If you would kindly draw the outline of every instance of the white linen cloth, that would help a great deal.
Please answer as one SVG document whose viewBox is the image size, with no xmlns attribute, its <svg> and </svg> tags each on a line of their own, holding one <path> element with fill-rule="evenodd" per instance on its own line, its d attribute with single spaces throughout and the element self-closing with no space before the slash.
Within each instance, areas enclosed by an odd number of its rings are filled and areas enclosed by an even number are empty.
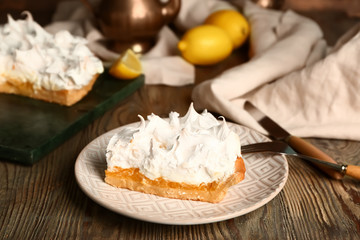
<svg viewBox="0 0 360 240">
<path fill-rule="evenodd" d="M 344 38 L 327 56 L 327 47 L 322 35 L 321 30 L 316 23 L 291 11 L 283 12 L 263 9 L 247 2 L 244 7 L 244 12 L 251 24 L 252 28 L 251 48 L 254 55 L 252 59 L 248 62 L 225 71 L 221 75 L 200 84 L 194 89 L 192 97 L 197 109 L 206 109 L 217 112 L 234 121 L 252 128 L 264 133 L 266 132 L 249 114 L 243 107 L 246 100 L 250 101 L 256 106 L 290 132 L 295 135 L 303 137 L 318 137 L 360 140 L 360 33 L 358 29 L 351 31 L 345 42 Z"/>
<path fill-rule="evenodd" d="M 186 30 L 202 23 L 211 12 L 221 9 L 240 7 L 251 24 L 251 47 L 252 57 L 250 61 L 230 69 L 218 76 L 202 83 L 195 87 L 192 97 L 196 108 L 200 110 L 205 108 L 218 113 L 234 121 L 262 132 L 266 133 L 244 109 L 244 101 L 249 100 L 294 135 L 305 137 L 319 137 L 360 140 L 360 36 L 359 29 L 354 29 L 330 51 L 323 38 L 322 31 L 315 22 L 291 11 L 279 11 L 264 9 L 248 1 L 234 0 L 231 3 L 217 0 L 183 0 L 181 10 L 174 24 L 181 29 Z M 178 37 L 166 26 L 160 31 L 158 43 L 151 51 L 141 57 L 147 84 L 163 84 L 178 86 L 194 83 L 195 74 L 194 67 L 179 56 L 176 47 Z M 91 49 L 102 58 L 110 61 L 117 58 L 118 54 L 110 51 L 95 41 L 104 38 L 94 26 L 91 14 L 78 2 L 62 2 L 54 16 L 54 22 L 45 28 L 51 32 L 66 29 L 73 33 L 87 38 Z"/>
</svg>

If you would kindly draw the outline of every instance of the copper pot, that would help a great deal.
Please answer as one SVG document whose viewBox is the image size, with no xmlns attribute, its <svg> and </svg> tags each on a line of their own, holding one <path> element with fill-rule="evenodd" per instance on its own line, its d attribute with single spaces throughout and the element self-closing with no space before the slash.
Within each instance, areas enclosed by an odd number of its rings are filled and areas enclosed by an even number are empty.
<svg viewBox="0 0 360 240">
<path fill-rule="evenodd" d="M 93 6 L 86 0 L 82 0 L 85 5 L 90 8 L 94 15 L 101 31 L 107 39 L 107 43 L 110 48 L 118 52 L 121 52 L 128 48 L 130 48 L 139 53 L 143 53 L 150 49 L 156 41 L 158 33 L 163 26 L 174 20 L 180 10 L 181 0 L 101 0 L 97 6 Z"/>
</svg>

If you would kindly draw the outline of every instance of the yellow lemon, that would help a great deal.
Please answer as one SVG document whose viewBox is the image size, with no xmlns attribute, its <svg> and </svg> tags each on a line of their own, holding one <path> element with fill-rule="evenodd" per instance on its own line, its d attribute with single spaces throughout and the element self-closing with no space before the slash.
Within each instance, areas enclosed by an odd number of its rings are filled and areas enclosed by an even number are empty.
<svg viewBox="0 0 360 240">
<path fill-rule="evenodd" d="M 226 31 L 232 41 L 234 49 L 239 47 L 245 42 L 249 35 L 250 31 L 250 27 L 248 22 L 242 14 L 237 11 L 233 10 L 220 10 L 213 13 L 208 16 L 204 23 L 214 25 L 219 27 Z"/>
<path fill-rule="evenodd" d="M 117 78 L 124 79 L 133 79 L 139 76 L 142 72 L 142 67 L 141 63 L 139 59 L 134 52 L 130 49 L 129 49 L 123 53 L 112 65 L 109 70 L 109 73 L 113 76 Z"/>
<path fill-rule="evenodd" d="M 210 25 L 201 25 L 191 29 L 186 32 L 178 43 L 178 47 L 184 59 L 193 64 L 200 65 L 211 65 L 219 62 L 223 60 L 231 54 L 232 50 L 232 43 L 225 31 L 220 28 L 216 26 Z"/>
</svg>

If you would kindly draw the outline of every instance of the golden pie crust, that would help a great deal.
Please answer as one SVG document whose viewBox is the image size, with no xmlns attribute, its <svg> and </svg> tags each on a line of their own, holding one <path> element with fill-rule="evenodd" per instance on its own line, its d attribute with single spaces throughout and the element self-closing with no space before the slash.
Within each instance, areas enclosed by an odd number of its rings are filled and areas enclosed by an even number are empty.
<svg viewBox="0 0 360 240">
<path fill-rule="evenodd" d="M 81 100 L 92 88 L 98 76 L 97 73 L 87 85 L 80 89 L 66 90 L 61 90 L 55 91 L 49 90 L 42 88 L 34 88 L 30 82 L 23 82 L 17 79 L 10 78 L 6 78 L 5 82 L 0 83 L 0 92 L 4 93 L 21 95 L 24 96 L 49 102 L 56 103 L 61 105 L 70 106 Z"/>
</svg>

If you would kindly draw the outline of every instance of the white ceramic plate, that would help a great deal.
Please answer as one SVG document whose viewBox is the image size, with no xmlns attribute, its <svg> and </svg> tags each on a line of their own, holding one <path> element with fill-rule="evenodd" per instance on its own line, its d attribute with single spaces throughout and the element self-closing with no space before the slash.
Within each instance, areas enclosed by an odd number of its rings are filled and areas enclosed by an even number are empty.
<svg viewBox="0 0 360 240">
<path fill-rule="evenodd" d="M 128 190 L 113 187 L 104 182 L 104 171 L 106 168 L 105 151 L 109 140 L 121 128 L 117 128 L 100 136 L 87 145 L 79 155 L 75 164 L 75 173 L 77 181 L 82 190 L 92 199 L 99 204 L 113 211 L 133 218 L 156 223 L 181 225 L 200 224 L 215 222 L 230 219 L 250 212 L 264 205 L 274 198 L 282 189 L 286 182 L 288 175 L 288 165 L 286 159 L 280 155 L 250 154 L 243 156 L 245 161 L 246 171 L 245 179 L 238 184 L 231 187 L 224 199 L 221 203 L 213 204 L 204 202 L 185 200 L 170 199 Z M 257 132 L 242 126 L 236 124 L 228 123 L 231 129 L 238 133 L 241 139 L 242 145 L 258 142 L 269 141 L 266 137 Z"/>
</svg>

